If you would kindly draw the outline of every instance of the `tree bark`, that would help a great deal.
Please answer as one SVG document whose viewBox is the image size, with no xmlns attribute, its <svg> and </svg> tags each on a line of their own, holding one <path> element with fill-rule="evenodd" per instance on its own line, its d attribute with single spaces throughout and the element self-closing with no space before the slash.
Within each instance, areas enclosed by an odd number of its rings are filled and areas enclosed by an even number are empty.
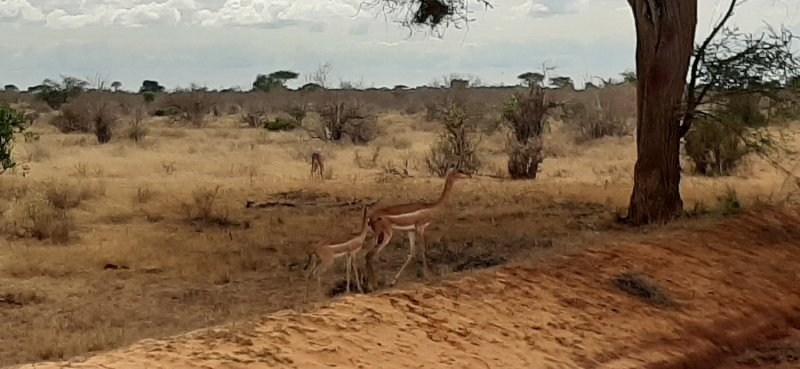
<svg viewBox="0 0 800 369">
<path fill-rule="evenodd" d="M 680 137 L 680 108 L 686 83 L 686 79 L 689 63 L 693 50 L 697 16 L 697 0 L 628 0 L 634 12 L 637 34 L 636 62 L 637 66 L 637 160 L 634 170 L 634 183 L 627 219 L 630 223 L 638 225 L 657 222 L 666 222 L 680 215 L 684 209 L 680 193 L 680 182 L 681 176 L 679 159 Z"/>
</svg>

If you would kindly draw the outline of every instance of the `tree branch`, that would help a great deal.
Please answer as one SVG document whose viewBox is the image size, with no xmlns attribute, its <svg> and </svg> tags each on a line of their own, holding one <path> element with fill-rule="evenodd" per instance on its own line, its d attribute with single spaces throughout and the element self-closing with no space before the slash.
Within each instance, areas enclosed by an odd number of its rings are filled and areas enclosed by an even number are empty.
<svg viewBox="0 0 800 369">
<path fill-rule="evenodd" d="M 702 98 L 706 95 L 707 89 L 703 90 L 698 98 L 695 97 L 695 94 L 700 63 L 705 60 L 705 53 L 712 41 L 724 26 L 728 19 L 732 16 L 738 0 L 731 0 L 730 6 L 725 14 L 709 35 L 704 41 L 698 51 L 692 64 L 690 78 L 689 88 L 687 94 L 687 109 L 684 115 L 683 122 L 679 129 L 679 137 L 682 138 L 688 133 L 694 120 L 696 108 L 700 103 Z"/>
</svg>

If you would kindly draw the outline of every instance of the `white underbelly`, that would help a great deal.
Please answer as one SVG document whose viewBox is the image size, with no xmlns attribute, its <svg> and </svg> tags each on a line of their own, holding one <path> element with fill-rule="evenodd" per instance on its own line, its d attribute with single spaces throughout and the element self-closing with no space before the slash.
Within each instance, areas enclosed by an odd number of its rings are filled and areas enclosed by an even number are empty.
<svg viewBox="0 0 800 369">
<path fill-rule="evenodd" d="M 402 231 L 411 231 L 416 229 L 416 225 L 401 226 L 399 225 L 392 225 L 392 229 Z M 426 223 L 422 226 L 426 227 L 431 223 Z"/>
</svg>

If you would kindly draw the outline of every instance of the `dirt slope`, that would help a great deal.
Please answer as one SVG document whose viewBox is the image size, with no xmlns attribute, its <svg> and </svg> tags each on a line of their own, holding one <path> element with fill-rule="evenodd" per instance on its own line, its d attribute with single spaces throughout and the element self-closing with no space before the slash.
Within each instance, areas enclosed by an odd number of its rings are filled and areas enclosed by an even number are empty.
<svg viewBox="0 0 800 369">
<path fill-rule="evenodd" d="M 671 235 L 641 243 L 617 243 L 576 256 L 533 266 L 507 266 L 465 275 L 456 281 L 440 286 L 425 286 L 365 296 L 348 297 L 306 313 L 283 312 L 235 327 L 208 329 L 159 340 L 145 340 L 130 347 L 112 351 L 70 366 L 81 368 L 237 368 L 270 366 L 300 368 L 350 367 L 369 368 L 441 367 L 472 368 L 712 368 L 721 362 L 723 355 L 788 333 L 792 327 L 800 327 L 800 218 L 796 213 L 767 211 L 742 215 L 721 222 L 703 231 Z M 639 272 L 662 285 L 681 307 L 661 310 L 616 290 L 609 282 L 613 275 L 626 271 Z M 36 368 L 66 367 L 67 363 L 36 364 Z"/>
</svg>

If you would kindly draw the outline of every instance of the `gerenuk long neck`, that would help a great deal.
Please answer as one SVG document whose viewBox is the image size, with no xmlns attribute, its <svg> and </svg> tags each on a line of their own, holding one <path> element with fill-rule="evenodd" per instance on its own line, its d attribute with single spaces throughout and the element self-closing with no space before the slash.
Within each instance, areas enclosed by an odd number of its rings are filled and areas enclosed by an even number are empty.
<svg viewBox="0 0 800 369">
<path fill-rule="evenodd" d="M 449 197 L 451 191 L 456 178 L 452 175 L 448 175 L 443 192 L 442 192 L 440 197 L 433 205 L 434 209 L 444 205 Z"/>
<path fill-rule="evenodd" d="M 363 210 L 362 221 L 362 225 L 361 229 L 358 234 L 358 236 L 365 236 L 368 231 L 368 225 L 370 220 L 368 216 L 367 217 L 368 210 L 366 206 L 365 206 Z"/>
</svg>

